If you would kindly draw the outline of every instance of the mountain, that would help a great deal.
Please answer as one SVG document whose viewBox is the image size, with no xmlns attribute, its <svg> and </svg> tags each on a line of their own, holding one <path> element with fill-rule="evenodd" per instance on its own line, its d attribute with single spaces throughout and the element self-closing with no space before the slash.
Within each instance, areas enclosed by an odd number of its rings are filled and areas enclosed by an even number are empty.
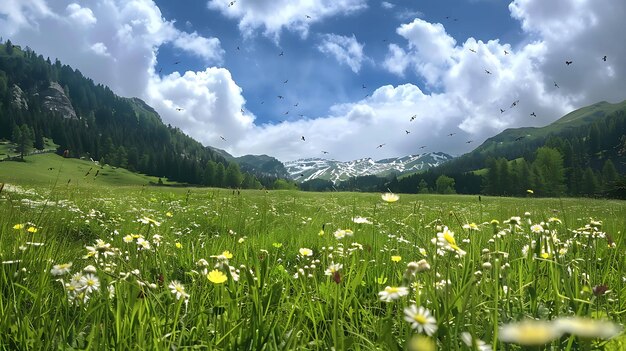
<svg viewBox="0 0 626 351">
<path fill-rule="evenodd" d="M 438 172 L 446 173 L 455 172 L 465 172 L 485 168 L 488 159 L 502 157 L 509 160 L 520 158 L 532 159 L 537 149 L 556 138 L 567 140 L 569 144 L 574 145 L 580 143 L 586 145 L 579 145 L 577 150 L 573 150 L 578 154 L 589 154 L 590 150 L 582 150 L 586 148 L 592 148 L 591 153 L 602 153 L 605 157 L 614 158 L 619 158 L 615 151 L 620 144 L 621 137 L 626 133 L 623 122 L 626 111 L 626 100 L 615 104 L 603 101 L 576 110 L 569 113 L 550 124 L 542 127 L 509 128 L 488 139 L 472 151 L 457 158 L 437 168 Z M 593 140 L 594 145 L 587 145 L 589 140 Z M 601 155 L 585 155 L 589 156 L 603 156 Z M 622 158 L 616 165 L 621 164 Z"/>
<path fill-rule="evenodd" d="M 142 100 L 117 96 L 107 87 L 93 82 L 79 71 L 61 63 L 58 59 L 53 62 L 27 48 L 23 49 L 8 40 L 0 45 L 0 139 L 10 143 L 22 155 L 28 155 L 32 149 L 43 150 L 47 139 L 52 139 L 54 144 L 58 145 L 57 153 L 70 157 L 92 159 L 109 165 L 189 184 L 229 187 L 261 187 L 260 182 L 249 173 L 242 174 L 238 165 L 226 159 L 185 134 L 180 129 L 164 124 L 157 112 Z"/>
<path fill-rule="evenodd" d="M 309 158 L 286 162 L 285 166 L 291 178 L 299 182 L 303 182 L 315 179 L 320 179 L 329 180 L 335 183 L 354 177 L 373 175 L 383 177 L 392 174 L 400 174 L 425 170 L 439 165 L 454 158 L 447 154 L 439 152 L 430 152 L 421 154 L 407 156 L 396 158 L 391 158 L 375 161 L 370 158 L 365 158 L 346 162 L 316 158 Z"/>
<path fill-rule="evenodd" d="M 249 172 L 259 177 L 268 177 L 289 179 L 290 177 L 283 163 L 276 158 L 266 155 L 246 155 L 238 157 L 233 156 L 224 150 L 213 147 L 208 147 L 217 154 L 223 157 L 227 160 L 237 163 L 240 167 L 242 171 Z"/>
</svg>

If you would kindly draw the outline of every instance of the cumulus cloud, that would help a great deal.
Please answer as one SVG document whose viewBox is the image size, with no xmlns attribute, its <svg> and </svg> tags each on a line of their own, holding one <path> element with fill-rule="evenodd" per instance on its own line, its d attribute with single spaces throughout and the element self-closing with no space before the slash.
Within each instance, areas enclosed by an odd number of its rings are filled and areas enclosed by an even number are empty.
<svg viewBox="0 0 626 351">
<path fill-rule="evenodd" d="M 308 34 L 309 26 L 314 23 L 339 14 L 351 14 L 367 8 L 366 0 L 285 0 L 263 1 L 235 1 L 232 7 L 230 2 L 221 0 L 210 0 L 207 5 L 209 9 L 220 11 L 225 16 L 239 20 L 239 29 L 248 37 L 254 34 L 257 29 L 263 29 L 264 35 L 277 39 L 283 29 L 299 32 L 305 38 Z"/>
<path fill-rule="evenodd" d="M 350 37 L 333 34 L 326 34 L 322 36 L 322 41 L 318 46 L 318 50 L 325 54 L 333 56 L 338 61 L 349 66 L 354 73 L 358 73 L 361 67 L 362 62 L 366 57 L 363 52 L 363 44 L 359 43 L 354 35 Z"/>
<path fill-rule="evenodd" d="M 394 4 L 386 1 L 382 1 L 384 2 L 381 2 L 381 7 L 385 9 L 393 9 L 395 6 L 395 4 Z"/>
<path fill-rule="evenodd" d="M 192 53 L 204 59 L 208 62 L 218 63 L 222 63 L 222 56 L 224 55 L 224 51 L 221 47 L 219 38 L 206 38 L 199 35 L 195 32 L 192 33 L 180 32 L 173 41 L 174 45 L 179 48 Z"/>
</svg>

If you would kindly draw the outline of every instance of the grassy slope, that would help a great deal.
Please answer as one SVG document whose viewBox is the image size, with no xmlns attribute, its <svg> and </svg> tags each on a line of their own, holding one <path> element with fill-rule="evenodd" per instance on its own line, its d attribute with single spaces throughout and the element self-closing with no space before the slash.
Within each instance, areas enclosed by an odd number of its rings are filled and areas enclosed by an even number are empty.
<svg viewBox="0 0 626 351">
<path fill-rule="evenodd" d="M 156 183 L 159 178 L 131 172 L 125 169 L 112 167 L 107 165 L 101 168 L 90 161 L 70 158 L 66 159 L 55 154 L 42 154 L 26 156 L 26 162 L 18 162 L 8 161 L 0 162 L 0 182 L 28 185 L 36 185 L 41 186 L 67 183 L 69 179 L 74 184 L 93 186 L 111 185 L 115 186 L 130 185 L 146 185 L 151 181 Z M 98 176 L 94 175 L 99 170 Z M 85 176 L 90 169 L 89 175 Z"/>
</svg>

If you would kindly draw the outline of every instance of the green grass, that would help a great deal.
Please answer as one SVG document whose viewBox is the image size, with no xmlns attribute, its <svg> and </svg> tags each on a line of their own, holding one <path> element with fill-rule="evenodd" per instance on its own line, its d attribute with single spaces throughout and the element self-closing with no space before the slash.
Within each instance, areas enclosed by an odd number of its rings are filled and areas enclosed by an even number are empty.
<svg viewBox="0 0 626 351">
<path fill-rule="evenodd" d="M 397 203 L 384 203 L 378 194 L 243 190 L 240 196 L 223 189 L 172 188 L 131 186 L 130 174 L 113 182 L 83 177 L 91 163 L 43 156 L 25 164 L 42 170 L 26 176 L 18 163 L 0 163 L 0 181 L 8 183 L 0 194 L 0 349 L 155 349 L 262 350 L 404 350 L 417 333 L 405 319 L 403 309 L 413 305 L 426 307 L 436 320 L 437 331 L 425 339 L 441 350 L 472 350 L 459 339 L 464 331 L 500 350 L 624 350 L 624 334 L 609 341 L 563 334 L 536 347 L 503 342 L 499 327 L 525 319 L 557 320 L 569 315 L 624 323 L 626 310 L 625 258 L 626 202 L 608 200 L 509 198 L 431 195 L 401 195 Z M 463 255 L 453 249 L 438 254 L 433 240 L 446 226 L 454 233 L 454 241 Z M 379 293 L 387 287 L 408 287 L 408 295 L 389 302 L 380 301 Z M 407 275 L 407 263 L 425 259 L 431 269 Z M 214 284 L 205 274 L 215 269 L 227 276 L 226 283 Z M 52 276 L 53 265 L 72 262 L 67 275 Z M 188 297 L 177 299 L 169 285 L 179 281 Z M 350 229 L 355 233 L 340 240 L 332 234 L 339 229 Z M 330 277 L 323 273 L 332 263 L 344 265 Z M 504 223 L 514 215 L 522 217 L 520 226 Z M 530 225 L 542 223 L 546 233 L 533 233 Z M 367 217 L 373 224 L 355 224 L 352 217 Z M 46 167 L 52 166 L 64 176 L 49 175 Z M 312 249 L 312 256 L 302 256 L 300 248 Z M 229 260 L 217 257 L 227 250 L 233 255 Z M 468 223 L 477 223 L 477 231 L 463 228 Z M 93 278 L 82 270 L 92 264 Z M 100 287 L 86 285 L 96 277 Z M 401 262 L 392 262 L 391 256 L 401 256 Z M 77 283 L 71 283 L 71 274 L 77 274 Z M 552 216 L 562 221 L 547 223 Z M 6 177 L 19 170 L 20 176 Z M 602 285 L 610 290 L 600 294 Z M 147 241 L 151 247 L 139 249 Z"/>
<path fill-rule="evenodd" d="M 89 187 L 116 186 L 148 185 L 150 181 L 157 184 L 158 177 L 147 176 L 120 168 L 112 167 L 108 165 L 102 167 L 89 160 L 82 160 L 70 158 L 64 158 L 55 154 L 48 153 L 25 157 L 25 162 L 11 161 L 0 162 L 0 182 L 4 182 L 16 184 L 27 184 L 41 186 L 65 185 L 69 184 Z M 175 184 L 164 179 L 164 184 Z"/>
</svg>

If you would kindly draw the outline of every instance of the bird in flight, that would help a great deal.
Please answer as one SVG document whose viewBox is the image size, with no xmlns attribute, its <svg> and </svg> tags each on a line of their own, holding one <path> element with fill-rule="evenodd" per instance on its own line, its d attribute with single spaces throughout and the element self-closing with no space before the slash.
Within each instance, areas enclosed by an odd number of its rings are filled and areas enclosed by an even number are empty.
<svg viewBox="0 0 626 351">
<path fill-rule="evenodd" d="M 505 110 L 501 108 L 500 109 L 501 114 L 505 112 Z"/>
<path fill-rule="evenodd" d="M 557 88 L 560 88 L 556 82 L 554 82 L 554 86 Z"/>
<path fill-rule="evenodd" d="M 376 147 L 378 148 L 376 149 L 381 148 L 385 145 L 387 144 L 382 143 L 384 144 L 380 144 Z"/>
<path fill-rule="evenodd" d="M 224 141 L 226 141 L 226 139 L 222 136 L 219 137 Z"/>
<path fill-rule="evenodd" d="M 240 50 L 240 47 L 238 46 L 235 48 L 238 50 Z"/>
<path fill-rule="evenodd" d="M 321 152 L 324 154 L 328 154 L 329 152 L 322 150 Z"/>
<path fill-rule="evenodd" d="M 423 149 L 427 147 L 424 145 L 422 146 L 418 149 Z"/>
<path fill-rule="evenodd" d="M 177 106 L 176 111 L 183 111 L 184 109 L 185 108 L 178 107 Z"/>
<path fill-rule="evenodd" d="M 456 134 L 457 133 L 452 133 L 448 134 L 448 136 L 452 136 Z"/>
<path fill-rule="evenodd" d="M 161 73 L 163 68 L 160 68 L 158 72 L 160 74 Z"/>
<path fill-rule="evenodd" d="M 287 111 L 283 114 L 285 115 L 289 114 L 289 111 Z"/>
<path fill-rule="evenodd" d="M 284 51 L 280 51 L 282 52 L 277 56 L 284 56 Z"/>
<path fill-rule="evenodd" d="M 530 116 L 535 117 L 536 117 L 538 116 L 534 113 L 536 112 L 532 112 L 530 115 Z"/>
<path fill-rule="evenodd" d="M 607 55 L 603 56 L 602 60 L 605 62 L 607 61 L 607 56 L 605 56 Z"/>
<path fill-rule="evenodd" d="M 285 85 L 288 81 L 288 79 L 283 82 Z"/>
<path fill-rule="evenodd" d="M 280 99 L 284 99 L 285 98 L 281 95 L 276 96 Z"/>
<path fill-rule="evenodd" d="M 469 50 L 474 53 L 476 53 L 476 50 L 470 48 Z"/>
<path fill-rule="evenodd" d="M 410 121 L 414 121 L 416 119 L 417 115 L 414 115 L 410 117 Z"/>
<path fill-rule="evenodd" d="M 307 19 L 311 19 L 311 16 L 307 15 L 306 16 Z"/>
<path fill-rule="evenodd" d="M 299 114 L 300 117 L 304 117 L 304 114 Z"/>
<path fill-rule="evenodd" d="M 485 73 L 488 74 L 492 74 L 490 71 L 485 69 Z"/>
<path fill-rule="evenodd" d="M 566 65 L 568 66 L 572 64 L 574 62 L 572 61 L 565 61 Z"/>
<path fill-rule="evenodd" d="M 474 142 L 472 141 L 474 140 L 469 140 L 465 142 L 468 144 Z"/>
<path fill-rule="evenodd" d="M 306 141 L 304 136 L 301 136 L 301 140 L 304 141 Z"/>
<path fill-rule="evenodd" d="M 408 130 L 405 130 L 406 135 L 407 134 L 408 134 L 412 133 Z"/>
<path fill-rule="evenodd" d="M 504 50 L 504 54 L 507 55 L 510 53 L 506 50 Z"/>
<path fill-rule="evenodd" d="M 362 85 L 362 89 L 366 89 L 367 88 L 363 83 Z"/>
<path fill-rule="evenodd" d="M 514 101 L 511 105 L 511 108 L 516 106 L 519 102 L 519 100 Z"/>
<path fill-rule="evenodd" d="M 295 103 L 294 106 L 294 107 L 298 107 L 299 103 Z"/>
<path fill-rule="evenodd" d="M 245 112 L 243 108 L 240 109 L 240 110 L 243 115 Z"/>
<path fill-rule="evenodd" d="M 176 65 L 180 63 L 182 61 L 178 61 L 174 62 L 174 65 Z"/>
<path fill-rule="evenodd" d="M 237 1 L 231 1 L 228 6 L 229 7 L 233 6 L 236 2 Z"/>
</svg>

